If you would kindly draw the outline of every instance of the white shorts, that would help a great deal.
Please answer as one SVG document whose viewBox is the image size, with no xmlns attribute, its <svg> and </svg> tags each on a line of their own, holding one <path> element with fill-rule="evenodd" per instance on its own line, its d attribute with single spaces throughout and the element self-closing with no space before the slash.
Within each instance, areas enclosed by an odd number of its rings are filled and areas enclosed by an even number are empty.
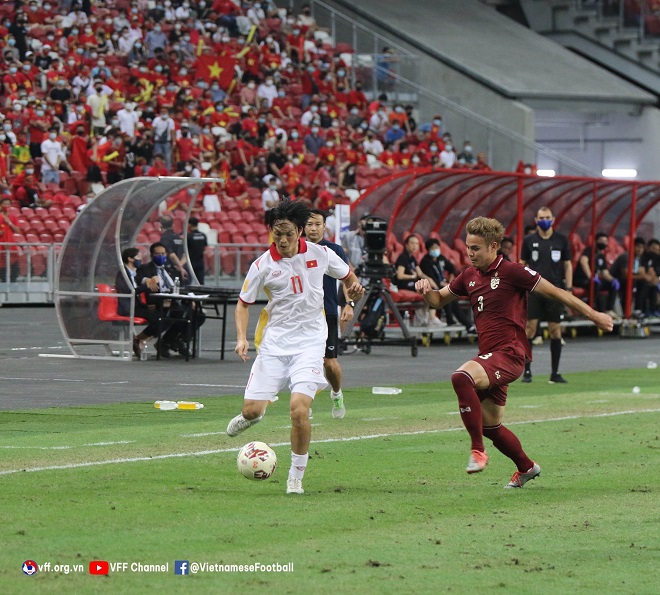
<svg viewBox="0 0 660 595">
<path fill-rule="evenodd" d="M 307 352 L 299 354 L 286 356 L 258 355 L 252 367 L 249 379 L 246 388 L 244 398 L 252 400 L 267 400 L 274 401 L 279 391 L 288 386 L 290 393 L 302 393 L 313 399 L 317 392 L 328 386 L 323 369 L 323 351 L 316 354 Z"/>
</svg>

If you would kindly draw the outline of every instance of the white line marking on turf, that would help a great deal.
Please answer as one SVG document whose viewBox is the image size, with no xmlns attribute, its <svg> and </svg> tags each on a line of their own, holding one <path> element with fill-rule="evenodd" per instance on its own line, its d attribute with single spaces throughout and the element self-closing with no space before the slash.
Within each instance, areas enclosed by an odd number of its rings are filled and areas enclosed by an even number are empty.
<svg viewBox="0 0 660 595">
<path fill-rule="evenodd" d="M 7 449 L 28 449 L 49 450 L 62 450 L 75 448 L 71 446 L 20 446 L 8 445 L 6 446 L 0 446 L 0 448 Z"/>
<path fill-rule="evenodd" d="M 222 435 L 227 433 L 224 431 L 218 431 L 216 432 L 197 433 L 189 434 L 184 434 L 180 436 L 182 437 L 202 437 L 216 435 Z"/>
<path fill-rule="evenodd" d="M 536 405 L 520 405 L 519 408 L 530 409 L 538 408 L 540 406 Z"/>
<path fill-rule="evenodd" d="M 587 401 L 586 404 L 600 404 L 609 402 L 609 400 L 601 399 L 603 400 L 597 400 Z"/>
<path fill-rule="evenodd" d="M 12 380 L 25 381 L 40 381 L 49 382 L 53 381 L 58 382 L 87 382 L 83 379 L 73 379 L 51 378 L 35 378 L 13 377 L 0 377 L 0 380 L 7 380 L 14 381 Z"/>
<path fill-rule="evenodd" d="M 129 441 L 124 440 L 120 441 L 102 442 L 84 444 L 84 446 L 103 446 L 121 444 L 131 444 L 137 442 L 135 441 Z"/>
<path fill-rule="evenodd" d="M 100 382 L 97 384 L 104 385 L 111 385 L 124 384 L 128 384 L 128 381 L 111 381 L 107 382 Z"/>
<path fill-rule="evenodd" d="M 202 387 L 209 387 L 232 388 L 237 388 L 244 389 L 246 385 L 236 385 L 214 384 L 190 383 L 179 383 L 179 386 Z"/>
<path fill-rule="evenodd" d="M 228 448 L 148 456 L 76 463 L 61 465 L 16 469 L 0 471 L 0 476 L 26 472 L 34 472 L 54 470 L 64 470 L 113 464 L 118 464 L 136 462 L 145 462 L 155 460 L 211 455 L 239 451 L 241 447 Z M 355 441 L 390 437 L 409 436 L 444 433 L 464 430 L 463 426 L 452 428 L 433 430 L 424 430 L 405 432 L 396 432 L 338 438 L 332 438 L 312 441 L 312 444 L 349 442 Z M 660 409 L 642 409 L 640 410 L 630 410 L 589 415 L 576 415 L 524 421 L 512 422 L 507 423 L 508 426 L 585 419 L 591 419 L 643 413 L 660 413 Z M 286 442 L 269 444 L 273 447 L 290 446 L 290 442 Z"/>
<path fill-rule="evenodd" d="M 362 421 L 378 421 L 387 420 L 391 418 L 383 417 L 376 417 L 372 418 L 362 418 Z"/>
</svg>

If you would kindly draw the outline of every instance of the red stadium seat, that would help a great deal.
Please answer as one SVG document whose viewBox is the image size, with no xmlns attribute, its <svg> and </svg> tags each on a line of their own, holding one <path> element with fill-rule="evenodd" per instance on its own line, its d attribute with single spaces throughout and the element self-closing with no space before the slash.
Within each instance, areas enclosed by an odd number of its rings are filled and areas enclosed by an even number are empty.
<svg viewBox="0 0 660 595">
<path fill-rule="evenodd" d="M 99 320 L 116 323 L 119 322 L 128 323 L 132 319 L 128 316 L 122 316 L 117 313 L 118 303 L 118 298 L 113 295 L 99 295 L 99 302 L 97 312 Z M 107 284 L 98 284 L 97 289 L 100 294 L 116 294 L 115 288 Z M 134 324 L 144 325 L 147 324 L 147 320 L 142 318 L 134 317 Z"/>
</svg>

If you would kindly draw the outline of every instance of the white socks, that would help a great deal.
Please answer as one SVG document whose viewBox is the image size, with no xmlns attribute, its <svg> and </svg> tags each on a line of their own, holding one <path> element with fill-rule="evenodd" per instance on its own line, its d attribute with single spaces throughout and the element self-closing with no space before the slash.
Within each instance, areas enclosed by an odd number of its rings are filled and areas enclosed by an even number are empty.
<svg viewBox="0 0 660 595">
<path fill-rule="evenodd" d="M 296 454 L 292 450 L 291 455 L 291 466 L 289 472 L 289 477 L 291 477 L 302 480 L 309 457 L 308 453 L 303 455 Z"/>
<path fill-rule="evenodd" d="M 342 397 L 343 397 L 343 393 L 341 389 L 337 392 L 331 389 L 331 398 L 336 400 Z"/>
</svg>

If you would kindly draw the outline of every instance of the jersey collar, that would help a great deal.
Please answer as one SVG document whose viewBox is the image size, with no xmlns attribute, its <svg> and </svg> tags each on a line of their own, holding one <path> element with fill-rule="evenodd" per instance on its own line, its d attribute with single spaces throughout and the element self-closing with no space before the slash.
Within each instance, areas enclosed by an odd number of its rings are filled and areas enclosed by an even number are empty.
<svg viewBox="0 0 660 595">
<path fill-rule="evenodd" d="M 282 260 L 283 256 L 279 253 L 274 242 L 270 245 L 270 254 L 272 258 L 275 262 Z M 303 238 L 299 238 L 298 254 L 303 254 L 307 252 L 307 243 Z"/>
<path fill-rule="evenodd" d="M 503 255 L 499 255 L 486 271 L 486 273 L 490 273 L 492 271 L 496 270 L 504 259 Z"/>
</svg>

